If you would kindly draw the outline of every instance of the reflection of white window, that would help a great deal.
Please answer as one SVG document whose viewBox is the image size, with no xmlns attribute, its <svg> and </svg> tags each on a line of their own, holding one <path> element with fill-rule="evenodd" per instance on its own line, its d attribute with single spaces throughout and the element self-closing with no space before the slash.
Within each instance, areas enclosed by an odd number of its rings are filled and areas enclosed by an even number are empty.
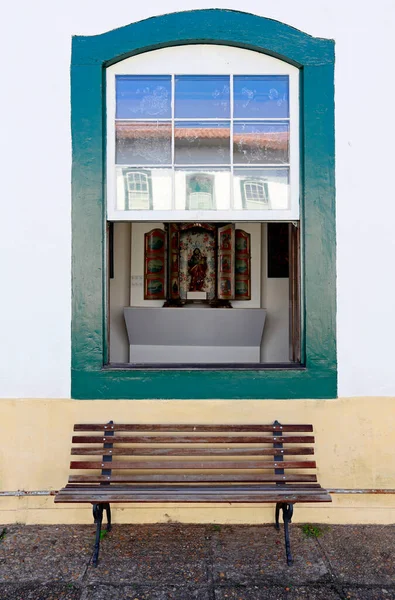
<svg viewBox="0 0 395 600">
<path fill-rule="evenodd" d="M 212 176 L 205 174 L 198 174 L 187 177 L 187 210 L 211 210 L 215 208 L 214 197 L 213 199 L 214 182 Z"/>
<path fill-rule="evenodd" d="M 126 176 L 128 200 L 128 209 L 150 210 L 150 193 L 149 182 L 147 174 L 142 172 L 127 172 Z"/>
<path fill-rule="evenodd" d="M 253 209 L 254 205 L 268 205 L 269 201 L 268 192 L 268 188 L 267 183 L 261 182 L 253 182 L 249 181 L 247 182 L 243 182 L 244 193 L 243 196 L 244 204 L 244 208 Z"/>
</svg>

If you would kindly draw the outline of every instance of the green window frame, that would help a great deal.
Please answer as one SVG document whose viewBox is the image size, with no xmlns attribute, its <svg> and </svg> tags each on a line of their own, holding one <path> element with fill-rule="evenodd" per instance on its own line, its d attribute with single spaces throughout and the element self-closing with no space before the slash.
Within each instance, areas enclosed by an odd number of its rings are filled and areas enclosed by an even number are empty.
<svg viewBox="0 0 395 600">
<path fill-rule="evenodd" d="M 250 14 L 219 9 L 180 12 L 148 19 L 96 36 L 74 36 L 72 47 L 71 83 L 73 164 L 72 173 L 72 332 L 71 397 L 79 399 L 250 399 L 336 398 L 337 393 L 336 332 L 336 259 L 334 149 L 334 41 L 315 38 L 282 23 Z M 193 369 L 140 370 L 107 368 L 106 257 L 105 155 L 105 67 L 131 56 L 164 47 L 194 43 L 229 45 L 268 54 L 298 67 L 300 72 L 301 220 L 301 245 L 302 347 L 303 367 L 248 369 Z"/>
</svg>

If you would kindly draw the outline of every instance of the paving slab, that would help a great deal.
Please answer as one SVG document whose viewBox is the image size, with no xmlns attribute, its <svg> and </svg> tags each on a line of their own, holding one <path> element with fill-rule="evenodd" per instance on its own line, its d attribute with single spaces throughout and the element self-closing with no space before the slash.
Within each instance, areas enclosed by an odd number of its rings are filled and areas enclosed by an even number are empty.
<svg viewBox="0 0 395 600">
<path fill-rule="evenodd" d="M 298 583 L 331 581 L 330 574 L 319 548 L 314 539 L 306 537 L 298 526 L 290 525 L 291 546 L 294 563 L 291 567 L 287 565 L 285 553 L 283 527 L 279 532 L 272 526 L 227 526 L 212 534 L 214 581 L 216 585 L 225 584 L 247 585 L 253 583 L 260 584 L 265 580 L 285 586 L 294 585 Z"/>
<path fill-rule="evenodd" d="M 6 584 L 0 583 L 0 596 L 1 600 L 81 600 L 82 590 L 70 584 L 55 584 L 57 583 L 42 584 L 38 582 L 31 582 L 23 584 Z"/>
<path fill-rule="evenodd" d="M 386 588 L 381 586 L 375 587 L 369 586 L 364 587 L 346 587 L 344 590 L 344 600 L 395 600 L 395 588 Z"/>
<path fill-rule="evenodd" d="M 153 587 L 131 586 L 112 586 L 100 585 L 91 585 L 87 587 L 81 600 L 211 600 L 207 589 L 205 588 L 182 586 L 183 587 L 173 586 L 168 587 L 162 586 Z"/>
<path fill-rule="evenodd" d="M 376 525 L 339 525 L 328 528 L 322 536 L 317 539 L 319 546 L 323 550 L 329 561 L 334 574 L 341 582 L 352 584 L 376 585 L 381 584 L 395 585 L 395 526 L 391 525 L 382 526 Z"/>
<path fill-rule="evenodd" d="M 341 598 L 336 590 L 329 585 L 319 586 L 306 586 L 288 587 L 261 585 L 261 586 L 215 589 L 215 600 L 338 600 Z"/>
<path fill-rule="evenodd" d="M 38 581 L 42 583 L 58 581 L 75 582 L 81 579 L 85 572 L 87 563 L 91 555 L 94 542 L 94 528 L 86 526 L 36 526 L 32 525 L 26 526 L 6 526 L 6 533 L 0 544 L 0 582 L 17 581 Z"/>
<path fill-rule="evenodd" d="M 204 527 L 172 525 L 161 526 L 114 526 L 113 530 L 102 539 L 98 567 L 90 566 L 87 572 L 87 584 L 104 582 L 146 584 L 166 584 L 183 585 L 187 583 L 198 586 L 207 583 L 207 567 L 206 563 L 207 549 L 207 544 Z"/>
</svg>

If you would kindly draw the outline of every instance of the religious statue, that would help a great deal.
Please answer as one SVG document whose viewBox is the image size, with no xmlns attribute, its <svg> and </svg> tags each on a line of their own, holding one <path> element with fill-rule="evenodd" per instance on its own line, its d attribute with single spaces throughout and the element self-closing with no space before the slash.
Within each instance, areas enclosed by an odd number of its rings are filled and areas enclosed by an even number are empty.
<svg viewBox="0 0 395 600">
<path fill-rule="evenodd" d="M 191 257 L 188 261 L 188 272 L 191 278 L 190 282 L 189 291 L 202 291 L 208 266 L 207 263 L 207 257 L 202 255 L 199 248 L 195 248 Z"/>
</svg>

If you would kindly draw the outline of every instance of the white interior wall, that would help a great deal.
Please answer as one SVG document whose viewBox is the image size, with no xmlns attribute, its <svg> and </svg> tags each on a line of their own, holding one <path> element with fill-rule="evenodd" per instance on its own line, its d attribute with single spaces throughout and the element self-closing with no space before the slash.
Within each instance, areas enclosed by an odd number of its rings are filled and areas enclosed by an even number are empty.
<svg viewBox="0 0 395 600">
<path fill-rule="evenodd" d="M 114 223 L 114 245 L 113 249 L 114 261 L 114 277 L 109 280 L 109 310 L 110 324 L 109 347 L 109 354 L 110 362 L 115 363 L 124 363 L 129 361 L 129 347 L 123 312 L 124 307 L 129 305 L 130 289 L 130 239 L 131 223 Z"/>
<path fill-rule="evenodd" d="M 71 35 L 94 35 L 165 12 L 214 7 L 242 10 L 281 21 L 315 36 L 334 39 L 336 43 L 336 65 L 335 98 L 336 109 L 337 267 L 337 340 L 339 375 L 338 396 L 395 395 L 395 376 L 393 361 L 395 279 L 391 277 L 395 247 L 393 228 L 395 213 L 390 174 L 393 168 L 394 119 L 386 119 L 384 127 L 376 120 L 367 125 L 367 115 L 391 108 L 390 99 L 394 94 L 392 39 L 395 8 L 394 0 L 376 0 L 375 4 L 326 0 L 285 0 L 275 3 L 271 0 L 245 0 L 241 8 L 239 0 L 169 0 L 164 8 L 162 0 L 152 0 L 132 5 L 129 0 L 84 0 L 78 3 L 38 0 L 34 3 L 8 2 L 2 10 L 3 29 L 1 39 L 3 93 L 0 97 L 2 216 L 4 225 L 0 239 L 1 270 L 5 291 L 1 296 L 0 329 L 3 342 L 0 346 L 0 393 L 2 397 L 70 398 L 71 240 L 71 210 L 70 63 Z M 23 170 L 20 164 L 23 143 Z"/>
<path fill-rule="evenodd" d="M 266 320 L 262 339 L 261 350 L 261 362 L 276 363 L 289 362 L 289 278 L 268 278 L 267 257 L 267 224 L 262 222 L 262 286 L 261 290 L 262 298 L 262 307 L 267 309 Z"/>
</svg>

